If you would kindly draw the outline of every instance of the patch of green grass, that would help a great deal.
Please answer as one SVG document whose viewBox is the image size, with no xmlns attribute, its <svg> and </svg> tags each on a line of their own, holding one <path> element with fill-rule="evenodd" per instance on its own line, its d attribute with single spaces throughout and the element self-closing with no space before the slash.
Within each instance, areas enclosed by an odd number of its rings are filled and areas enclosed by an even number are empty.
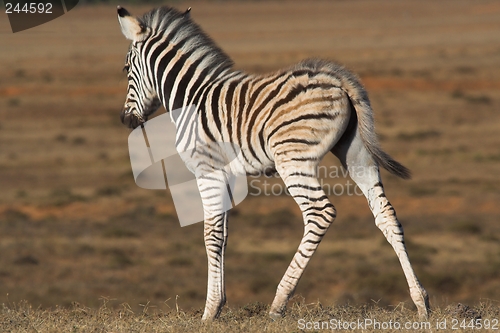
<svg viewBox="0 0 500 333">
<path fill-rule="evenodd" d="M 293 227 L 297 225 L 301 225 L 300 217 L 296 215 L 289 209 L 282 209 L 273 211 L 268 214 L 244 214 L 232 213 L 233 218 L 230 217 L 232 221 L 239 220 L 243 223 L 251 223 L 257 227 L 255 228 L 265 228 L 268 230 L 281 231 L 287 228 Z"/>
<path fill-rule="evenodd" d="M 467 220 L 463 220 L 455 223 L 450 226 L 451 231 L 466 235 L 477 235 L 482 233 L 482 229 L 480 223 L 473 221 Z"/>
<path fill-rule="evenodd" d="M 97 189 L 95 193 L 96 193 L 97 196 L 118 196 L 122 193 L 122 189 L 121 187 L 109 185 L 110 186 L 104 186 Z"/>
<path fill-rule="evenodd" d="M 397 139 L 403 141 L 407 141 L 422 140 L 436 138 L 441 136 L 441 132 L 436 130 L 417 130 L 419 131 L 409 132 L 401 132 L 397 135 Z"/>
<path fill-rule="evenodd" d="M 54 81 L 54 77 L 53 76 L 50 72 L 45 71 L 41 73 L 42 80 L 46 83 L 50 83 Z"/>
<path fill-rule="evenodd" d="M 418 155 L 425 156 L 447 156 L 451 155 L 454 151 L 452 149 L 448 148 L 444 148 L 442 149 L 420 149 L 416 150 L 416 152 Z"/>
<path fill-rule="evenodd" d="M 438 193 L 438 189 L 434 187 L 414 185 L 409 187 L 409 194 L 414 197 L 432 196 Z"/>
<path fill-rule="evenodd" d="M 68 138 L 66 134 L 61 134 L 63 133 L 59 134 L 54 138 L 55 141 L 63 143 L 63 142 L 67 142 Z"/>
<path fill-rule="evenodd" d="M 14 72 L 14 76 L 17 78 L 25 78 L 26 76 L 26 70 L 24 69 L 18 69 Z"/>
<path fill-rule="evenodd" d="M 477 162 L 499 162 L 500 160 L 500 154 L 477 154 L 474 156 L 474 160 Z"/>
<path fill-rule="evenodd" d="M 477 68 L 475 67 L 464 65 L 462 66 L 456 66 L 454 69 L 455 72 L 462 74 L 474 74 L 477 72 Z"/>
<path fill-rule="evenodd" d="M 103 232 L 103 237 L 108 238 L 138 238 L 140 235 L 136 232 L 125 228 L 115 227 L 112 226 L 107 229 Z"/>
<path fill-rule="evenodd" d="M 56 188 L 51 191 L 49 197 L 50 203 L 54 205 L 55 206 L 63 206 L 69 204 L 73 202 L 83 201 L 87 201 L 87 197 L 84 196 L 79 194 L 75 194 L 71 189 L 67 188 Z"/>
<path fill-rule="evenodd" d="M 465 95 L 463 91 L 458 89 L 456 90 L 455 90 L 451 93 L 451 97 L 456 99 L 463 98 Z"/>
<path fill-rule="evenodd" d="M 488 105 L 492 104 L 492 99 L 490 96 L 486 95 L 468 95 L 463 98 L 469 103 L 472 104 L 483 104 Z"/>
<path fill-rule="evenodd" d="M 28 194 L 26 190 L 18 190 L 16 194 L 16 197 L 22 199 L 22 198 L 26 198 L 28 195 Z"/>
<path fill-rule="evenodd" d="M 25 255 L 27 256 L 22 256 L 14 260 L 13 263 L 16 265 L 37 265 L 39 264 L 39 260 L 33 256 L 31 255 Z"/>
<path fill-rule="evenodd" d="M 427 245 L 417 243 L 410 241 L 407 236 L 405 240 L 405 244 L 407 248 L 412 264 L 423 266 L 428 266 L 431 262 L 431 257 L 438 253 L 438 249 Z"/>
<path fill-rule="evenodd" d="M 287 254 L 271 252 L 266 252 L 261 255 L 261 260 L 263 260 L 265 262 L 276 262 L 274 261 L 282 262 L 286 262 L 290 260 L 290 258 Z"/>
<path fill-rule="evenodd" d="M 20 106 L 21 102 L 21 100 L 17 98 L 10 98 L 9 100 L 8 98 L 7 105 L 10 107 L 16 107 Z"/>
<path fill-rule="evenodd" d="M 261 293 L 264 292 L 271 293 L 275 291 L 277 281 L 274 281 L 267 276 L 258 276 L 252 279 L 251 280 L 249 286 L 251 292 L 255 294 Z"/>
<path fill-rule="evenodd" d="M 2 220 L 5 221 L 12 222 L 16 223 L 24 221 L 29 221 L 31 220 L 29 216 L 25 213 L 17 209 L 13 208 L 8 208 L 10 209 L 5 210 L 2 215 Z"/>
<path fill-rule="evenodd" d="M 121 269 L 134 265 L 134 263 L 130 255 L 123 250 L 118 248 L 114 248 L 116 249 L 110 249 L 105 252 L 109 255 L 109 266 L 110 268 Z"/>
<path fill-rule="evenodd" d="M 73 137 L 72 144 L 75 145 L 83 145 L 87 143 L 87 139 L 85 137 L 78 136 L 74 138 Z"/>
<path fill-rule="evenodd" d="M 193 261 L 190 257 L 182 256 L 177 256 L 179 257 L 174 257 L 168 261 L 168 264 L 172 266 L 179 266 L 186 267 L 193 266 Z"/>
<path fill-rule="evenodd" d="M 464 282 L 457 272 L 448 272 L 444 271 L 434 272 L 428 272 L 424 271 L 419 274 L 420 279 L 425 283 L 426 288 L 431 289 L 438 290 L 442 293 L 455 293 L 459 292 Z"/>
<path fill-rule="evenodd" d="M 475 95 L 467 94 L 460 90 L 456 90 L 452 92 L 451 97 L 455 99 L 461 99 L 466 102 L 472 104 L 479 104 L 488 105 L 492 104 L 493 101 L 491 97 L 485 94 L 479 95 Z"/>
</svg>

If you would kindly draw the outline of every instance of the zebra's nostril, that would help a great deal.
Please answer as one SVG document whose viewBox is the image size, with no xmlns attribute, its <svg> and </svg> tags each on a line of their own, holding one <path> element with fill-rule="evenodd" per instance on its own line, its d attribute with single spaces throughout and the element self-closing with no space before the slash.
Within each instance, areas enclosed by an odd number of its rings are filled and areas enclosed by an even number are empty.
<svg viewBox="0 0 500 333">
<path fill-rule="evenodd" d="M 137 114 L 134 112 L 132 112 L 130 107 L 125 107 L 122 111 L 120 115 L 121 122 L 126 126 L 133 129 L 137 127 L 145 122 L 145 119 L 141 116 Z"/>
<path fill-rule="evenodd" d="M 129 106 L 125 106 L 120 115 L 121 122 L 128 127 L 130 127 L 134 117 L 132 117 L 131 109 Z"/>
</svg>

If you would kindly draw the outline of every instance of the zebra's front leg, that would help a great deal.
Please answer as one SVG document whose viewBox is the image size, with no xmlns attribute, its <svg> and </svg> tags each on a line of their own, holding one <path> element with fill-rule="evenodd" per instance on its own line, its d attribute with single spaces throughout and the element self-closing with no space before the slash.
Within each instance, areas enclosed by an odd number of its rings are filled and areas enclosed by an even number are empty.
<svg viewBox="0 0 500 333">
<path fill-rule="evenodd" d="M 285 176 L 286 168 L 278 170 L 284 181 L 291 195 L 292 195 L 302 211 L 304 222 L 304 233 L 298 249 L 278 286 L 276 294 L 270 310 L 270 315 L 274 320 L 283 316 L 288 302 L 294 291 L 310 259 L 316 250 L 323 237 L 336 216 L 336 211 L 323 190 L 315 175 L 315 167 L 300 168 L 296 165 L 289 169 L 297 171 Z"/>
<path fill-rule="evenodd" d="M 227 241 L 227 223 L 227 213 L 223 213 L 213 217 L 205 219 L 204 224 L 204 238 L 208 262 L 208 275 L 207 296 L 204 313 L 202 319 L 205 320 L 212 320 L 218 317 L 226 301 L 224 278 L 224 254 Z"/>
<path fill-rule="evenodd" d="M 210 169 L 207 171 L 200 171 L 197 177 L 198 188 L 200 193 L 204 209 L 204 239 L 208 261 L 208 276 L 206 304 L 202 320 L 212 320 L 218 317 L 226 300 L 224 278 L 224 255 L 227 242 L 228 232 L 228 216 L 227 212 L 231 207 L 231 199 L 227 191 L 228 177 L 222 170 L 218 170 L 214 171 Z"/>
</svg>

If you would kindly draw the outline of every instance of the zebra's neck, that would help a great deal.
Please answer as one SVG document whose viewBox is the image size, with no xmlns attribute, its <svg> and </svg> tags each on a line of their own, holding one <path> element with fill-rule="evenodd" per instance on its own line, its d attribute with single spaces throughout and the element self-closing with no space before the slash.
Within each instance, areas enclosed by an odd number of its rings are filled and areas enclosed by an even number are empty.
<svg viewBox="0 0 500 333">
<path fill-rule="evenodd" d="M 187 52 L 174 48 L 171 51 L 167 52 L 160 62 L 152 68 L 157 68 L 157 72 L 152 74 L 155 79 L 155 88 L 159 98 L 166 109 L 171 111 L 192 105 L 200 106 L 207 93 L 214 84 L 228 79 L 235 74 L 231 68 L 219 63 L 214 63 L 210 52 L 204 51 L 192 50 Z"/>
<path fill-rule="evenodd" d="M 149 76 L 152 80 L 157 94 L 166 109 L 171 111 L 194 102 L 198 91 L 211 83 L 230 73 L 233 62 L 212 40 L 199 26 L 183 13 L 171 8 L 162 7 L 145 14 L 141 21 L 147 26 L 151 27 L 151 36 L 144 42 L 142 55 L 148 67 Z"/>
</svg>

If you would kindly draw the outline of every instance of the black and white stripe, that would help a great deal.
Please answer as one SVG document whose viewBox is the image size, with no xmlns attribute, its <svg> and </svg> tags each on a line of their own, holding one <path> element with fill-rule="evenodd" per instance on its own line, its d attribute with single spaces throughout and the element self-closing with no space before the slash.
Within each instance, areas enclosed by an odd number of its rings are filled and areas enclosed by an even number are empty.
<svg viewBox="0 0 500 333">
<path fill-rule="evenodd" d="M 366 196 L 378 226 L 396 251 L 410 286 L 410 293 L 422 317 L 428 314 L 428 297 L 414 273 L 407 256 L 401 227 L 383 189 L 378 168 L 382 166 L 392 173 L 403 178 L 409 178 L 409 171 L 380 149 L 374 130 L 373 115 L 367 95 L 357 77 L 338 64 L 318 59 L 306 60 L 292 67 L 264 75 L 253 75 L 232 69 L 232 60 L 189 18 L 189 11 L 183 13 L 171 8 L 164 7 L 150 11 L 141 18 L 133 18 L 125 9 L 118 7 L 118 14 L 122 32 L 132 43 L 127 56 L 126 67 L 129 79 L 128 94 L 121 120 L 130 127 L 140 126 L 161 104 L 169 111 L 181 109 L 180 117 L 171 113 L 177 128 L 177 142 L 179 151 L 191 151 L 183 158 L 189 169 L 196 174 L 205 212 L 205 241 L 209 264 L 208 291 L 204 320 L 218 317 L 225 300 L 224 283 L 224 251 L 227 240 L 227 216 L 222 197 L 226 190 L 225 181 L 230 174 L 256 174 L 275 168 L 302 211 L 305 231 L 299 247 L 279 285 L 270 312 L 272 316 L 281 316 L 305 268 L 336 215 L 336 211 L 323 190 L 317 178 L 317 167 L 324 155 L 331 151 L 338 157 L 346 168 L 363 168 L 374 171 L 361 176 L 351 173 L 352 177 Z M 228 168 L 218 143 L 230 143 L 239 150 L 236 160 Z M 213 162 L 221 164 L 220 174 L 207 176 L 213 169 Z M 188 109 L 194 106 L 192 115 Z"/>
</svg>

